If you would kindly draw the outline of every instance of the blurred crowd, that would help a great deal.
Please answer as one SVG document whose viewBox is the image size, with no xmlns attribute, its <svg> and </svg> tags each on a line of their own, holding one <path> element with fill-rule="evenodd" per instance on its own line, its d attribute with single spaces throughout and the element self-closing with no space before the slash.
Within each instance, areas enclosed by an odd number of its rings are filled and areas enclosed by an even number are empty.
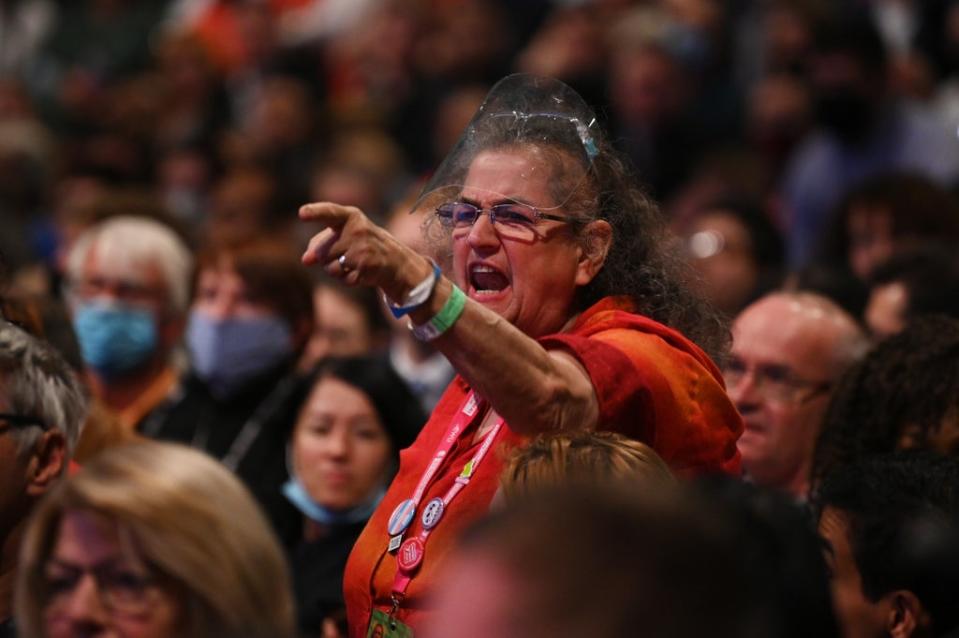
<svg viewBox="0 0 959 638">
<path fill-rule="evenodd" d="M 12 323 L 0 327 L 0 636 L 13 635 L 14 573 L 22 555 L 16 628 L 23 636 L 70 635 L 90 606 L 50 603 L 84 577 L 80 550 L 92 535 L 113 548 L 138 538 L 131 565 L 94 573 L 104 607 L 143 616 L 149 570 L 196 585 L 197 607 L 187 636 L 346 636 L 341 585 L 346 556 L 454 372 L 445 358 L 390 316 L 372 290 L 352 288 L 299 261 L 317 226 L 297 220 L 304 202 L 329 201 L 358 207 L 405 244 L 425 253 L 421 216 L 408 213 L 427 176 L 446 157 L 493 83 L 514 71 L 559 78 L 584 96 L 661 208 L 698 289 L 731 324 L 732 346 L 719 368 L 746 428 L 737 445 L 748 483 L 707 483 L 687 492 L 653 451 L 635 442 L 601 437 L 542 439 L 506 464 L 498 512 L 469 535 L 441 598 L 432 636 L 636 635 L 627 620 L 647 625 L 648 636 L 958 636 L 959 588 L 959 391 L 959 0 L 0 0 L 0 314 Z M 28 531 L 26 513 L 67 473 L 83 465 L 74 486 L 43 503 Z M 218 581 L 203 570 L 249 552 L 259 558 Z M 172 557 L 163 544 L 185 547 L 210 534 L 233 543 Z M 627 478 L 655 496 L 637 501 L 618 488 Z M 134 521 L 117 531 L 83 511 Z M 122 480 L 142 498 L 110 494 L 110 483 Z M 183 444 L 209 453 L 209 459 L 143 438 Z M 190 523 L 164 528 L 173 507 Z M 185 594 L 160 582 L 171 606 Z M 530 616 L 509 615 L 519 599 Z"/>
<path fill-rule="evenodd" d="M 142 2 L 21 0 L 0 4 L 0 207 L 5 230 L 0 246 L 16 291 L 39 295 L 60 294 L 66 251 L 84 228 L 118 212 L 147 216 L 173 227 L 193 250 L 265 235 L 302 247 L 311 228 L 293 223 L 300 203 L 326 200 L 355 205 L 385 224 L 449 150 L 492 82 L 512 71 L 554 76 L 571 85 L 592 104 L 674 226 L 703 275 L 705 293 L 729 315 L 790 276 L 808 287 L 825 288 L 858 316 L 873 291 L 899 281 L 921 289 L 923 267 L 954 277 L 950 256 L 927 246 L 930 239 L 948 247 L 959 234 L 952 191 L 959 173 L 959 97 L 956 75 L 959 64 L 959 10 L 948 0 L 746 1 L 677 0 L 507 3 L 490 0 L 289 1 L 237 2 L 146 0 Z M 894 320 L 891 294 L 878 295 L 869 316 L 880 325 Z M 888 269 L 878 267 L 903 251 L 911 254 Z"/>
</svg>

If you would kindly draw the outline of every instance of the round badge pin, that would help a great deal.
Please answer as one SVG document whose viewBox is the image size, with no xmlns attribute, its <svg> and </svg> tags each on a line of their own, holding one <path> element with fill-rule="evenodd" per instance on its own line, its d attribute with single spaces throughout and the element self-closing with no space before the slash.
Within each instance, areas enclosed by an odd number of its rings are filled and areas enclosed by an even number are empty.
<svg viewBox="0 0 959 638">
<path fill-rule="evenodd" d="M 402 533 L 409 526 L 413 519 L 415 514 L 415 502 L 411 499 L 406 499 L 399 504 L 394 510 L 388 522 L 388 532 L 390 536 L 396 536 Z"/>
<path fill-rule="evenodd" d="M 445 505 L 442 498 L 435 497 L 428 502 L 424 508 L 421 519 L 422 526 L 426 529 L 432 529 L 438 523 L 444 512 Z"/>
<path fill-rule="evenodd" d="M 400 570 L 408 574 L 416 570 L 422 562 L 425 551 L 425 547 L 422 541 L 417 537 L 413 537 L 403 542 L 397 555 L 397 560 Z"/>
</svg>

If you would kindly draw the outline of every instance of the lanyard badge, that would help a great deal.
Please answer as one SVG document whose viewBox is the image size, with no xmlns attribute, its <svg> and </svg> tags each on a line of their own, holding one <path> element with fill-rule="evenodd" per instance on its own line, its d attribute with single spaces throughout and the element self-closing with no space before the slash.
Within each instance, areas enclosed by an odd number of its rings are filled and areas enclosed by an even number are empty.
<svg viewBox="0 0 959 638">
<path fill-rule="evenodd" d="M 435 477 L 451 450 L 480 408 L 480 402 L 472 391 L 438 445 L 433 457 L 420 480 L 412 497 L 404 500 L 395 508 L 386 526 L 390 537 L 388 552 L 395 554 L 398 568 L 393 587 L 393 600 L 402 600 L 408 585 L 423 562 L 426 542 L 433 529 L 437 527 L 454 498 L 466 487 L 495 440 L 503 424 L 503 420 L 499 419 L 485 436 L 478 450 L 466 463 L 452 485 L 444 496 L 431 498 L 423 508 L 420 517 L 422 530 L 414 536 L 404 540 L 403 536 L 415 518 L 417 510 L 429 485 Z M 392 619 L 392 613 L 387 617 Z"/>
<path fill-rule="evenodd" d="M 373 610 L 369 626 L 366 635 L 367 638 L 413 638 L 413 633 L 411 628 L 407 625 L 397 620 L 391 616 L 379 610 Z"/>
</svg>

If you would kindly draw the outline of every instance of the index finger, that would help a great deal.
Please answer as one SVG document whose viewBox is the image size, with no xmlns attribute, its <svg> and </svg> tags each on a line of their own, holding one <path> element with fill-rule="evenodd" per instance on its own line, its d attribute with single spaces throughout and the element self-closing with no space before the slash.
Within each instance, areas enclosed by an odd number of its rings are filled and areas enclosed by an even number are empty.
<svg viewBox="0 0 959 638">
<path fill-rule="evenodd" d="M 355 208 L 341 205 L 331 202 L 320 202 L 306 204 L 300 207 L 298 214 L 300 219 L 304 220 L 320 222 L 328 227 L 339 227 L 346 223 Z"/>
</svg>

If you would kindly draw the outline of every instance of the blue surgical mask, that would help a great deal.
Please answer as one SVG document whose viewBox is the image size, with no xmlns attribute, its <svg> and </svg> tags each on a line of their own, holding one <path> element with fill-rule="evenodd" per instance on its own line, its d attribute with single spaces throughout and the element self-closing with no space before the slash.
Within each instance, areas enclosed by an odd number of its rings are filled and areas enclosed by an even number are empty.
<svg viewBox="0 0 959 638">
<path fill-rule="evenodd" d="M 156 350 L 158 337 L 155 318 L 150 310 L 104 301 L 88 301 L 79 303 L 75 311 L 73 323 L 84 362 L 99 375 L 107 379 L 114 378 L 134 370 L 148 360 Z"/>
<path fill-rule="evenodd" d="M 249 318 L 235 318 L 217 319 L 198 311 L 193 311 L 190 315 L 186 337 L 193 368 L 198 377 L 207 383 L 213 395 L 223 398 L 228 397 L 250 380 L 290 358 L 293 352 L 291 332 L 286 322 L 278 317 L 268 316 Z"/>
<path fill-rule="evenodd" d="M 385 487 L 380 486 L 370 499 L 352 508 L 345 510 L 333 510 L 316 503 L 308 493 L 300 480 L 294 475 L 282 487 L 283 493 L 292 504 L 305 516 L 318 523 L 330 525 L 341 525 L 357 523 L 370 518 L 385 494 Z"/>
</svg>

